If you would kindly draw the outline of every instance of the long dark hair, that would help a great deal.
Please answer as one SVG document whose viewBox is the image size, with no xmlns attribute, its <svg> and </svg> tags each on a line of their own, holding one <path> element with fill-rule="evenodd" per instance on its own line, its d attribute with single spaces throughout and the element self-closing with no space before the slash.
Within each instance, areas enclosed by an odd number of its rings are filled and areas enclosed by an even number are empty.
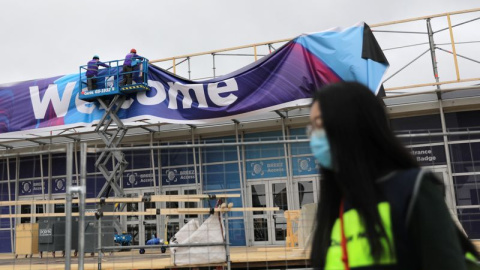
<svg viewBox="0 0 480 270">
<path fill-rule="evenodd" d="M 358 211 L 366 230 L 366 236 L 371 248 L 371 255 L 378 261 L 384 251 L 380 239 L 386 236 L 376 205 L 382 200 L 382 193 L 374 182 L 379 178 L 395 170 L 418 167 L 417 163 L 397 139 L 389 127 L 389 123 L 384 106 L 374 94 L 366 87 L 361 84 L 352 82 L 342 82 L 329 85 L 315 92 L 313 101 L 319 101 L 323 123 L 330 145 L 332 160 L 332 170 L 321 168 L 320 201 L 316 220 L 317 225 L 313 240 L 311 262 L 314 267 L 323 267 L 330 242 L 331 230 L 338 215 L 340 203 L 342 196 Z"/>
</svg>

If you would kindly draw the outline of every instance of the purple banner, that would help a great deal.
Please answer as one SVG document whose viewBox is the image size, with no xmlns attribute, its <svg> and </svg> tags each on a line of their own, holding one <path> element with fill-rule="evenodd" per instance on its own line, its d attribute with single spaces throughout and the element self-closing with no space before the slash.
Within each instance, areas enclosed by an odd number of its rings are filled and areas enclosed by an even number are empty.
<svg viewBox="0 0 480 270">
<path fill-rule="evenodd" d="M 146 119 L 157 122 L 192 124 L 199 124 L 225 120 L 278 109 L 309 104 L 313 91 L 322 85 L 343 80 L 358 81 L 366 85 L 375 92 L 379 89 L 382 77 L 388 65 L 369 28 L 364 23 L 341 31 L 334 30 L 299 36 L 286 44 L 275 52 L 235 72 L 206 81 L 191 81 L 175 75 L 152 65 L 149 66 L 148 83 L 152 91 L 133 94 L 117 114 L 126 122 Z M 0 86 L 0 133 L 37 129 L 49 130 L 88 126 L 97 122 L 103 114 L 97 102 L 86 102 L 79 99 L 78 94 L 86 89 L 79 89 L 79 74 L 69 75 Z"/>
</svg>

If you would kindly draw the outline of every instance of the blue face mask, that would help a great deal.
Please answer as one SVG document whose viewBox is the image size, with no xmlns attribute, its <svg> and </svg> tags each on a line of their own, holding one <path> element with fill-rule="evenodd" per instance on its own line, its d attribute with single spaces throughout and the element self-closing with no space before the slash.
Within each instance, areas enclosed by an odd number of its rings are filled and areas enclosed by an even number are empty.
<svg viewBox="0 0 480 270">
<path fill-rule="evenodd" d="M 310 147 L 314 157 L 315 157 L 321 166 L 327 169 L 332 169 L 332 164 L 330 148 L 329 142 L 324 129 L 316 130 L 312 133 L 310 140 Z"/>
</svg>

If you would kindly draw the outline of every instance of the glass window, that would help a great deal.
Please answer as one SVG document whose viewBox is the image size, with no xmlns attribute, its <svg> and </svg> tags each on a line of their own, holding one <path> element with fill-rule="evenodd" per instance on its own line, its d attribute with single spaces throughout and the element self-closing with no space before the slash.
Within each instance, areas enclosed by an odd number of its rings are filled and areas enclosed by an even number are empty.
<svg viewBox="0 0 480 270">
<path fill-rule="evenodd" d="M 466 176 L 457 176 L 453 177 L 457 205 L 476 205 L 480 204 L 480 175 L 468 175 Z"/>
<path fill-rule="evenodd" d="M 245 146 L 246 159 L 266 158 L 277 157 L 283 157 L 285 153 L 283 144 L 260 144 L 256 145 Z M 281 131 L 273 131 L 271 132 L 267 132 L 246 134 L 244 137 L 245 142 L 251 141 L 256 142 L 260 140 L 270 141 L 275 140 L 283 140 L 283 136 Z"/>
<path fill-rule="evenodd" d="M 30 214 L 32 210 L 32 209 L 31 205 L 21 205 L 20 208 L 20 213 L 23 214 Z M 30 217 L 23 217 L 20 219 L 20 223 L 30 223 L 31 219 Z"/>
<path fill-rule="evenodd" d="M 101 190 L 106 181 L 104 177 L 100 175 L 90 175 L 92 176 L 87 176 L 86 183 L 87 194 L 87 198 L 95 198 Z"/>
<path fill-rule="evenodd" d="M 17 178 L 16 171 L 16 159 L 10 159 L 9 163 L 10 171 L 10 177 L 11 181 L 12 179 L 16 179 Z"/>
<path fill-rule="evenodd" d="M 125 152 L 125 158 L 126 160 L 129 164 L 129 169 L 133 169 L 150 168 L 153 166 L 151 165 L 156 165 L 155 160 L 152 164 L 151 154 L 151 150 L 139 150 L 135 151 L 129 151 Z M 154 152 L 153 156 L 156 161 L 157 154 L 157 150 L 152 151 Z"/>
<path fill-rule="evenodd" d="M 246 245 L 245 234 L 244 221 L 242 220 L 229 220 L 229 231 L 230 241 L 232 246 L 244 246 Z"/>
<path fill-rule="evenodd" d="M 178 209 L 179 207 L 179 202 L 176 202 L 172 201 L 170 202 L 166 202 L 166 208 L 174 209 Z M 165 192 L 165 195 L 179 195 L 179 194 L 178 190 L 170 190 Z M 177 215 L 170 215 L 170 219 L 177 219 L 180 217 Z"/>
<path fill-rule="evenodd" d="M 3 230 L 5 231 L 0 231 L 0 242 L 3 243 L 8 243 L 0 245 L 0 253 L 11 253 L 12 251 L 10 243 L 11 239 L 10 232 L 10 230 Z"/>
<path fill-rule="evenodd" d="M 450 149 L 452 168 L 453 173 L 474 172 L 475 170 L 474 163 L 476 162 L 474 161 L 471 149 L 471 144 L 467 143 L 463 144 L 449 144 Z M 479 159 L 477 164 L 480 165 L 480 161 Z"/>
<path fill-rule="evenodd" d="M 238 160 L 237 151 L 237 146 L 231 146 L 225 147 L 219 146 L 221 147 L 206 147 L 202 149 L 203 157 L 203 163 L 223 162 L 228 161 L 234 161 Z M 228 137 L 217 138 L 205 140 L 202 142 L 208 144 L 217 143 L 233 143 L 237 141 L 233 135 Z"/>
<path fill-rule="evenodd" d="M 66 155 L 64 154 L 52 154 L 52 174 L 53 176 L 66 175 Z M 73 172 L 75 172 L 75 168 L 73 164 L 72 168 Z M 75 160 L 72 161 L 75 162 Z"/>
<path fill-rule="evenodd" d="M 231 163 L 227 164 L 223 164 L 211 165 L 203 166 L 203 182 L 205 190 L 219 190 L 236 188 L 240 188 L 240 181 L 238 169 L 238 163 Z"/>
<path fill-rule="evenodd" d="M 20 163 L 19 178 L 27 178 L 40 177 L 40 171 L 41 173 L 40 164 L 40 159 L 37 155 L 32 157 L 21 157 L 20 159 Z M 44 165 L 49 163 L 47 163 L 49 159 L 44 159 L 43 161 Z M 44 175 L 48 175 L 48 169 L 46 172 L 44 169 Z"/>
<path fill-rule="evenodd" d="M 96 162 L 98 157 L 96 153 L 87 153 L 87 163 L 86 165 L 87 169 L 87 173 L 91 173 L 100 172 L 96 169 L 95 164 Z M 78 157 L 77 162 L 79 168 L 80 162 L 79 155 L 78 154 L 77 159 Z"/>
<path fill-rule="evenodd" d="M 309 143 L 305 142 L 306 143 L 292 143 L 291 146 L 291 151 L 292 155 L 311 154 Z M 298 128 L 294 129 L 290 129 L 290 135 L 289 139 L 293 140 L 298 139 L 307 139 L 305 128 Z"/>
<path fill-rule="evenodd" d="M 272 184 L 273 202 L 273 207 L 277 207 L 281 210 L 274 213 L 283 213 L 283 211 L 288 210 L 287 192 L 286 187 L 286 183 L 274 183 L 276 184 Z"/>
<path fill-rule="evenodd" d="M 252 203 L 252 207 L 266 207 L 266 185 L 264 184 L 260 184 L 256 185 L 252 185 L 251 188 Z M 265 212 L 261 211 L 254 211 L 253 214 L 262 214 Z"/>
<path fill-rule="evenodd" d="M 193 149 L 191 148 L 178 148 L 176 149 L 163 149 L 160 151 L 161 155 L 161 162 L 163 167 L 169 166 L 173 166 L 193 164 Z M 191 142 L 184 142 L 180 143 L 172 143 L 169 145 L 174 145 L 191 144 Z M 197 157 L 197 163 L 198 161 L 198 155 L 199 151 L 197 149 L 196 153 Z M 161 145 L 165 145 L 167 144 L 163 144 Z"/>
<path fill-rule="evenodd" d="M 303 205 L 307 204 L 314 203 L 314 198 L 313 181 L 303 181 L 297 183 L 298 187 L 298 195 L 299 205 L 301 209 Z"/>
<path fill-rule="evenodd" d="M 7 168 L 7 164 L 6 160 L 0 160 L 0 180 L 8 180 Z"/>
<path fill-rule="evenodd" d="M 391 127 L 394 131 L 396 135 L 408 134 L 429 133 L 435 133 L 442 132 L 441 122 L 440 115 L 430 115 L 410 117 L 390 119 Z M 419 144 L 439 142 L 443 142 L 443 138 L 438 136 L 434 137 L 402 137 L 400 140 L 406 145 Z"/>
<path fill-rule="evenodd" d="M 469 238 L 472 239 L 479 239 L 480 237 L 480 209 L 459 209 L 457 213 L 458 213 L 458 217 Z"/>
<path fill-rule="evenodd" d="M 184 202 L 185 208 L 198 208 L 198 203 L 196 202 Z M 193 195 L 197 194 L 196 190 L 194 189 L 186 189 L 188 190 L 184 190 L 184 195 Z M 198 218 L 198 215 L 196 214 L 185 214 L 185 218 Z"/>
<path fill-rule="evenodd" d="M 464 111 L 466 112 L 461 112 L 445 113 L 445 119 L 447 130 L 451 132 L 458 131 L 471 131 L 480 130 L 480 111 Z M 476 139 L 480 138 L 480 134 L 472 135 L 455 135 L 449 136 L 449 140 L 463 140 Z"/>
<path fill-rule="evenodd" d="M 128 203 L 126 204 L 127 208 L 127 212 L 137 212 L 139 211 L 139 207 L 137 202 L 131 202 L 133 203 Z M 138 216 L 137 215 L 133 215 L 131 216 L 127 216 L 127 221 L 136 221 L 138 220 Z M 135 193 L 130 193 L 125 195 L 128 198 L 137 198 L 139 194 Z"/>
</svg>

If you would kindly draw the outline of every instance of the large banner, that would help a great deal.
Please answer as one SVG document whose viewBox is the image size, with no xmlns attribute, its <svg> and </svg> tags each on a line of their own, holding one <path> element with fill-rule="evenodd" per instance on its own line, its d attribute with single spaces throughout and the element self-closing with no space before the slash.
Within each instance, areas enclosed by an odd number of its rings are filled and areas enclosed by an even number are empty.
<svg viewBox="0 0 480 270">
<path fill-rule="evenodd" d="M 362 23 L 344 30 L 329 30 L 324 32 L 302 35 L 289 42 L 273 53 L 235 72 L 209 80 L 201 81 L 192 81 L 175 75 L 152 65 L 149 66 L 148 83 L 153 90 L 132 95 L 117 114 L 127 123 L 138 120 L 147 120 L 155 122 L 194 124 L 210 123 L 289 107 L 309 104 L 313 91 L 326 84 L 343 80 L 360 82 L 368 86 L 372 91 L 377 92 L 388 64 L 369 27 Z M 59 130 L 67 128 L 88 126 L 96 122 L 101 118 L 103 111 L 97 102 L 85 102 L 79 99 L 79 73 L 64 76 L 28 81 L 0 86 L 0 133 L 17 132 L 35 129 L 50 130 Z"/>
</svg>

